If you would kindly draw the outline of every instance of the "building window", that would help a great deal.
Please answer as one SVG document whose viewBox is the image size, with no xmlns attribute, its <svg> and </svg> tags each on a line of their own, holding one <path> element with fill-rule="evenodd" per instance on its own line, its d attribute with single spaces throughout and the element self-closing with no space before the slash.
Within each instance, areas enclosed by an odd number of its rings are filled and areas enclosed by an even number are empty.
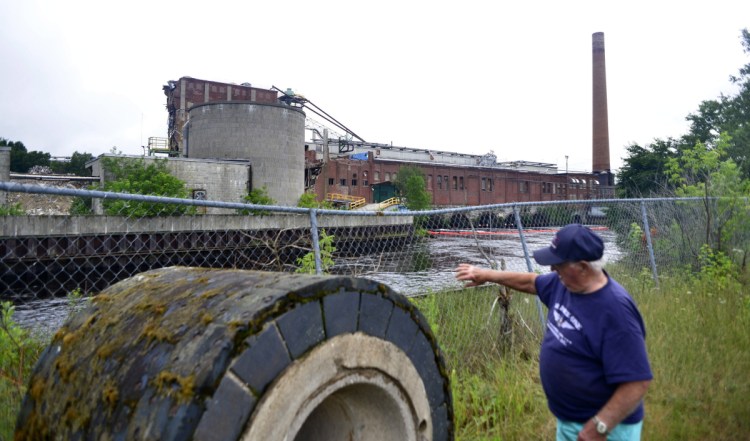
<svg viewBox="0 0 750 441">
<path fill-rule="evenodd" d="M 427 178 L 427 184 L 426 182 L 427 188 L 428 190 L 432 190 L 432 176 L 430 173 Z"/>
<path fill-rule="evenodd" d="M 328 185 L 334 185 L 335 179 L 333 178 L 329 178 L 328 181 Z"/>
<path fill-rule="evenodd" d="M 394 181 L 394 183 L 397 179 L 397 173 L 393 173 L 392 176 L 392 181 Z"/>
<path fill-rule="evenodd" d="M 519 181 L 518 186 L 518 192 L 521 193 L 528 193 L 529 189 L 528 182 L 526 181 Z"/>
<path fill-rule="evenodd" d="M 375 182 L 379 182 L 380 180 L 380 173 L 379 171 L 375 171 L 374 174 L 374 180 Z"/>
<path fill-rule="evenodd" d="M 353 186 L 357 186 L 357 175 L 355 172 L 352 176 L 351 185 Z"/>
<path fill-rule="evenodd" d="M 453 176 L 453 181 L 452 179 L 453 185 L 453 190 L 457 190 L 458 188 L 458 181 L 457 176 Z"/>
<path fill-rule="evenodd" d="M 391 180 L 390 177 L 390 173 L 388 172 L 386 172 L 384 176 L 385 176 L 385 181 L 389 181 Z"/>
<path fill-rule="evenodd" d="M 449 178 L 448 176 L 444 176 L 444 182 L 446 191 L 447 190 L 449 190 Z"/>
<path fill-rule="evenodd" d="M 346 179 L 340 179 L 340 185 L 342 186 L 346 186 Z"/>
<path fill-rule="evenodd" d="M 363 171 L 363 186 L 365 186 L 365 187 L 369 185 L 368 178 L 368 171 Z"/>
<path fill-rule="evenodd" d="M 552 183 L 546 183 L 546 182 L 542 184 L 542 192 L 545 193 L 553 193 L 554 191 L 554 187 Z"/>
<path fill-rule="evenodd" d="M 489 190 L 491 193 L 494 189 L 493 184 L 493 180 L 492 178 L 488 178 Z"/>
<path fill-rule="evenodd" d="M 460 177 L 459 178 L 459 182 L 460 190 L 464 190 L 464 177 L 462 176 Z"/>
<path fill-rule="evenodd" d="M 486 179 L 487 178 L 483 177 L 481 179 L 481 191 L 486 191 Z"/>
<path fill-rule="evenodd" d="M 438 175 L 437 178 L 437 187 L 438 189 L 442 189 L 442 176 Z"/>
</svg>

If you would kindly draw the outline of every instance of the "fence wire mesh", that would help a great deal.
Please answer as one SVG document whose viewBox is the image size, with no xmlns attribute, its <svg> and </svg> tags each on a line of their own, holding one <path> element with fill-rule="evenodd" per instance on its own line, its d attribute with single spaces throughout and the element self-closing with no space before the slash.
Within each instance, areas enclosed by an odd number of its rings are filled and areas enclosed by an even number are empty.
<svg viewBox="0 0 750 441">
<path fill-rule="evenodd" d="M 513 309 L 520 325 L 541 336 L 540 308 L 533 298 L 503 294 L 495 288 L 464 296 L 460 285 L 454 279 L 453 269 L 462 262 L 517 271 L 547 272 L 550 268 L 537 266 L 529 254 L 549 244 L 556 230 L 572 221 L 588 225 L 604 238 L 606 266 L 656 276 L 670 272 L 670 268 L 700 265 L 702 244 L 708 243 L 744 263 L 750 230 L 737 224 L 749 222 L 747 200 L 697 199 L 587 200 L 508 204 L 414 212 L 395 207 L 381 211 L 344 211 L 268 206 L 112 193 L 4 182 L 0 187 L 10 201 L 19 193 L 68 208 L 68 214 L 39 215 L 18 205 L 6 205 L 0 230 L 0 298 L 16 304 L 16 320 L 29 329 L 53 332 L 66 316 L 67 303 L 59 300 L 70 293 L 90 297 L 119 281 L 148 270 L 177 265 L 186 266 L 336 274 L 371 278 L 407 296 L 420 297 L 438 293 L 470 311 L 469 320 L 451 321 L 449 311 L 430 311 L 430 300 L 418 300 L 428 312 L 445 317 L 440 326 L 460 337 L 462 348 L 448 348 L 448 356 L 467 357 L 476 341 L 494 341 L 504 325 L 503 310 Z M 101 215 L 69 215 L 80 205 L 101 206 Z"/>
</svg>

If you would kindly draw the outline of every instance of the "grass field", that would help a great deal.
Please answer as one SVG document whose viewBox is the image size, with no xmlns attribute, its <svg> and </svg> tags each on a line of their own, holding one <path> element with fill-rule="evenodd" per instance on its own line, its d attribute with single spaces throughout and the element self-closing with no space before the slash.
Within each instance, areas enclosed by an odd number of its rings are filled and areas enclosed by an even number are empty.
<svg viewBox="0 0 750 441">
<path fill-rule="evenodd" d="M 646 398 L 646 415 L 643 440 L 705 440 L 750 439 L 750 293 L 736 282 L 720 289 L 709 281 L 700 281 L 685 277 L 663 277 L 658 290 L 647 277 L 615 276 L 629 290 L 639 306 L 647 326 L 647 342 L 654 378 Z M 510 335 L 497 335 L 502 315 L 495 311 L 488 322 L 489 312 L 497 291 L 497 287 L 483 287 L 470 290 L 440 293 L 416 301 L 435 329 L 451 370 L 457 440 L 554 440 L 555 421 L 547 409 L 538 374 L 538 348 L 541 327 L 533 296 L 514 292 L 509 317 L 513 326 Z"/>
<path fill-rule="evenodd" d="M 686 277 L 663 277 L 657 290 L 647 276 L 615 275 L 617 279 L 629 290 L 638 304 L 647 325 L 647 345 L 655 377 L 646 398 L 646 418 L 643 440 L 705 440 L 750 439 L 750 295 L 740 283 L 718 284 Z M 538 355 L 542 329 L 535 297 L 514 292 L 508 310 L 499 305 L 489 314 L 498 290 L 495 286 L 458 291 L 438 293 L 414 300 L 430 322 L 444 352 L 451 373 L 457 440 L 554 440 L 554 420 L 548 410 L 538 375 Z M 10 440 L 29 372 L 42 346 L 33 340 L 26 341 L 22 359 L 15 345 L 4 338 L 0 329 L 0 356 L 0 440 Z"/>
</svg>

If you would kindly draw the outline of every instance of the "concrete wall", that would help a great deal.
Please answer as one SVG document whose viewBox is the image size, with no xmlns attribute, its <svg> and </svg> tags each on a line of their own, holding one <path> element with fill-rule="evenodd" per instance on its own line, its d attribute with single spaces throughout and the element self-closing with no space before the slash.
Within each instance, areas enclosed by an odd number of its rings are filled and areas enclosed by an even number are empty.
<svg viewBox="0 0 750 441">
<path fill-rule="evenodd" d="M 197 105 L 189 110 L 189 120 L 185 134 L 185 153 L 188 158 L 229 159 L 240 159 L 249 160 L 252 164 L 252 188 L 266 187 L 269 195 L 280 205 L 294 206 L 304 191 L 304 134 L 305 114 L 301 110 L 287 106 L 256 103 L 226 102 Z"/>
<path fill-rule="evenodd" d="M 98 234 L 170 232 L 282 229 L 310 228 L 310 218 L 307 214 L 263 216 L 217 215 L 142 218 L 134 221 L 130 218 L 114 216 L 9 216 L 0 223 L 0 238 L 37 236 L 48 237 L 52 231 L 57 236 L 72 236 Z M 413 220 L 412 216 L 366 216 L 318 215 L 319 228 L 412 225 Z"/>
<path fill-rule="evenodd" d="M 248 193 L 251 165 L 249 161 L 226 161 L 203 159 L 177 158 L 169 158 L 166 164 L 169 171 L 176 177 L 184 182 L 191 196 L 195 199 L 201 199 L 228 202 L 244 202 L 244 198 Z M 93 176 L 99 176 L 102 183 L 109 179 L 102 171 L 101 159 L 105 157 L 120 158 L 131 160 L 143 160 L 147 162 L 157 160 L 155 157 L 147 157 L 104 154 L 89 163 Z M 232 214 L 234 210 L 209 207 L 197 207 L 200 213 L 207 214 Z M 101 214 L 101 210 L 96 209 L 97 214 Z"/>
</svg>

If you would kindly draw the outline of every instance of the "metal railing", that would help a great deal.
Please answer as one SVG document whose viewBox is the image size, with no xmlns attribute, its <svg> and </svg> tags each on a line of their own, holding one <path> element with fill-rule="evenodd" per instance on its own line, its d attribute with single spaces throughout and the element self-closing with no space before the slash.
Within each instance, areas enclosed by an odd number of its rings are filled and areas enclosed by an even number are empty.
<svg viewBox="0 0 750 441">
<path fill-rule="evenodd" d="M 364 206 L 366 203 L 366 199 L 363 197 L 353 196 L 344 194 L 332 193 L 327 193 L 325 200 L 334 203 L 343 204 L 343 208 L 350 209 L 355 209 Z"/>
<path fill-rule="evenodd" d="M 381 210 L 395 205 L 399 205 L 401 202 L 401 198 L 395 197 L 393 197 L 381 202 L 380 203 L 378 209 Z"/>
</svg>

